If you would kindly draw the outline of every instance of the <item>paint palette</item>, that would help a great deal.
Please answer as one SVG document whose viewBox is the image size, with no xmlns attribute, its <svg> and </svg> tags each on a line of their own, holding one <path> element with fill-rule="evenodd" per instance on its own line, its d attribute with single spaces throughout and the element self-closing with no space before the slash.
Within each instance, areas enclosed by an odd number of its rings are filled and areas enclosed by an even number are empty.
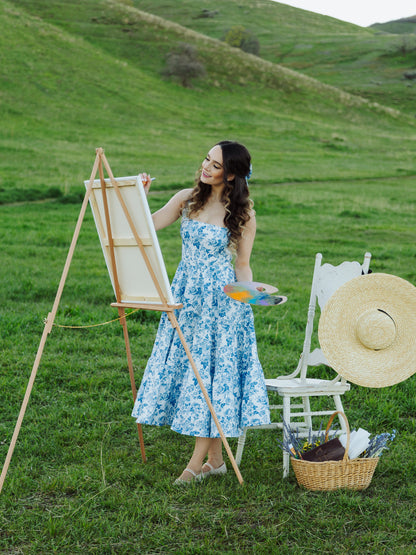
<svg viewBox="0 0 416 555">
<path fill-rule="evenodd" d="M 234 282 L 226 285 L 223 289 L 226 295 L 235 300 L 246 303 L 264 306 L 271 306 L 285 303 L 287 301 L 287 297 L 274 295 L 278 290 L 277 288 L 270 285 L 257 282 Z"/>
</svg>

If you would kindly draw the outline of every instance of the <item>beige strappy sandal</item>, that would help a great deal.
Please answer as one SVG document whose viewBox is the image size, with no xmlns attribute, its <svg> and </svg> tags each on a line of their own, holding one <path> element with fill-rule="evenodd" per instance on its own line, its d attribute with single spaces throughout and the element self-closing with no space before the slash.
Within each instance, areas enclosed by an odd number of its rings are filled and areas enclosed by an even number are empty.
<svg viewBox="0 0 416 555">
<path fill-rule="evenodd" d="M 223 475 L 227 473 L 227 469 L 224 461 L 219 467 L 215 468 L 208 462 L 207 462 L 202 466 L 208 466 L 210 470 L 206 471 L 207 472 L 202 471 L 202 474 L 203 478 L 207 477 L 211 475 Z"/>
<path fill-rule="evenodd" d="M 185 480 L 180 478 L 180 477 L 175 480 L 173 484 L 181 484 L 179 485 L 186 484 L 192 484 L 190 483 L 201 481 L 204 477 L 202 473 L 197 474 L 192 470 L 190 468 L 186 468 L 183 472 L 189 472 L 192 476 L 193 477 L 189 480 Z"/>
</svg>

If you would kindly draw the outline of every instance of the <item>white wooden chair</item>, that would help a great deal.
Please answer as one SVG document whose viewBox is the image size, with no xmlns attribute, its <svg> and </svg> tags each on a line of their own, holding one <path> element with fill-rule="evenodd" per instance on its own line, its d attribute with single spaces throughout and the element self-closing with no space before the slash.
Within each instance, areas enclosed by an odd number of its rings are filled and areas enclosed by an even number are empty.
<svg viewBox="0 0 416 555">
<path fill-rule="evenodd" d="M 334 292 L 347 281 L 364 273 L 368 273 L 371 257 L 370 253 L 365 254 L 363 263 L 346 261 L 337 266 L 326 264 L 321 265 L 322 254 L 317 253 L 315 261 L 303 348 L 297 368 L 291 374 L 280 376 L 274 379 L 266 379 L 266 386 L 268 391 L 278 393 L 282 398 L 282 404 L 276 405 L 270 405 L 270 411 L 279 410 L 282 415 L 281 419 L 268 425 L 249 428 L 244 429 L 243 434 L 239 437 L 236 455 L 236 463 L 240 464 L 248 429 L 282 428 L 285 435 L 283 421 L 290 429 L 298 430 L 300 436 L 306 437 L 312 427 L 312 417 L 320 417 L 332 414 L 335 410 L 344 412 L 340 396 L 350 389 L 350 384 L 343 378 L 337 374 L 334 379 L 321 379 L 308 377 L 308 370 L 310 366 L 329 365 L 320 348 L 316 348 L 311 352 L 312 333 L 318 329 L 314 321 L 317 301 L 321 310 Z M 332 397 L 335 406 L 330 410 L 321 409 L 311 410 L 310 397 Z M 289 453 L 283 452 L 283 478 L 289 474 Z M 341 429 L 346 432 L 344 419 L 339 417 Z M 293 404 L 292 399 L 298 399 L 297 403 Z"/>
</svg>

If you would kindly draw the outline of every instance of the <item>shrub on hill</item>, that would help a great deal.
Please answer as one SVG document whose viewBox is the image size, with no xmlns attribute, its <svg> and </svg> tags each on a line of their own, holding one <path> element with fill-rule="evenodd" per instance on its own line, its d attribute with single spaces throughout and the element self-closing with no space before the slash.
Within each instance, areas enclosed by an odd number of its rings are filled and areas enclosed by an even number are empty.
<svg viewBox="0 0 416 555">
<path fill-rule="evenodd" d="M 255 35 L 251 32 L 240 25 L 236 25 L 238 26 L 234 26 L 227 31 L 224 36 L 224 41 L 231 46 L 239 48 L 244 51 L 255 55 L 259 55 L 260 49 L 260 45 L 259 41 Z"/>
<path fill-rule="evenodd" d="M 201 11 L 198 15 L 194 17 L 195 19 L 202 18 L 212 18 L 218 15 L 220 11 L 216 10 L 210 10 L 206 8 L 205 8 L 201 10 Z"/>
<path fill-rule="evenodd" d="M 166 67 L 163 72 L 164 76 L 178 78 L 184 87 L 191 87 L 191 81 L 193 78 L 202 77 L 205 75 L 205 69 L 203 64 L 198 60 L 196 48 L 190 44 L 184 43 L 180 43 L 177 48 L 171 51 L 167 54 Z"/>
<path fill-rule="evenodd" d="M 413 70 L 416 66 L 416 36 L 406 36 L 401 37 L 397 42 L 393 44 L 391 48 L 380 56 L 381 58 L 390 59 L 390 61 L 395 63 L 406 64 Z"/>
</svg>

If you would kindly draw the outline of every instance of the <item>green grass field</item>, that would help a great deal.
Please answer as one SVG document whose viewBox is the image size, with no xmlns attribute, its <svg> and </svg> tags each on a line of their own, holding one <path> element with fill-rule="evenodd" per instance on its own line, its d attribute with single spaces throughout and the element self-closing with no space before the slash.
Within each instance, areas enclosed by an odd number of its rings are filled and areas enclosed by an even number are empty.
<svg viewBox="0 0 416 555">
<path fill-rule="evenodd" d="M 81 205 L 84 180 L 89 178 L 97 146 L 103 146 L 115 176 L 132 175 L 144 169 L 157 177 L 148 202 L 154 211 L 182 186 L 189 186 L 202 158 L 215 141 L 230 137 L 245 142 L 253 154 L 254 171 L 250 189 L 257 213 L 258 230 L 252 260 L 254 279 L 277 285 L 289 301 L 280 307 L 254 307 L 259 354 L 267 377 L 291 371 L 297 364 L 303 339 L 315 252 L 323 252 L 324 260 L 334 264 L 372 252 L 372 271 L 394 274 L 416 284 L 415 217 L 415 123 L 411 115 L 386 109 L 266 61 L 245 55 L 225 45 L 135 10 L 160 7 L 161 3 L 103 1 L 73 2 L 17 0 L 0 4 L 1 35 L 0 238 L 2 246 L 0 270 L 0 465 L 4 461 L 48 314 L 51 310 Z M 343 402 L 351 427 L 363 427 L 376 434 L 397 429 L 397 438 L 381 459 L 367 491 L 311 492 L 299 488 L 293 475 L 282 481 L 282 456 L 275 431 L 249 432 L 241 467 L 244 483 L 241 487 L 233 473 L 179 491 L 172 482 L 182 470 L 192 448 L 193 441 L 163 428 L 144 427 L 148 463 L 141 463 L 136 427 L 130 415 L 132 402 L 122 330 L 117 322 L 77 330 L 57 325 L 90 326 L 116 319 L 113 294 L 92 217 L 87 211 L 53 329 L 47 341 L 32 394 L 0 500 L 0 554 L 126 554 L 303 553 L 406 554 L 416 552 L 415 515 L 415 376 L 390 388 L 366 389 L 353 385 Z M 194 44 L 207 67 L 207 77 L 188 90 L 160 77 L 166 52 L 182 40 Z M 136 379 L 138 385 L 155 338 L 158 314 L 137 312 L 128 321 Z M 177 224 L 158 233 L 169 277 L 173 275 L 180 257 L 179 228 Z M 272 28 L 282 7 L 271 2 L 257 2 L 265 11 L 254 10 L 248 15 L 272 45 Z M 308 25 L 317 41 L 326 28 L 328 42 L 343 29 L 357 39 L 369 31 L 314 17 Z M 223 3 L 220 14 L 236 24 L 249 3 L 244 1 Z M 286 28 L 309 22 L 306 14 L 288 9 L 284 21 Z M 195 30 L 209 34 L 209 22 L 193 18 Z M 365 69 L 355 73 L 358 85 L 365 81 Z M 173 2 L 164 2 L 167 19 Z M 334 38 L 333 53 L 340 46 Z"/>
<path fill-rule="evenodd" d="M 389 451 L 383 454 L 370 487 L 364 492 L 313 493 L 300 489 L 293 475 L 282 481 L 282 457 L 275 432 L 261 431 L 249 433 L 241 467 L 245 484 L 240 487 L 233 473 L 178 492 L 172 481 L 181 472 L 193 442 L 166 429 L 144 427 L 148 463 L 142 464 L 134 424 L 129 416 L 132 404 L 121 329 L 118 323 L 86 329 L 54 328 L 47 342 L 33 392 L 1 497 L 0 552 L 9 553 L 299 553 L 303 551 L 330 553 L 410 553 L 415 547 L 414 518 L 415 378 L 387 389 L 367 389 L 356 386 L 345 396 L 344 406 L 352 427 L 362 426 L 374 433 L 398 429 L 398 434 Z M 401 276 L 415 283 L 414 218 L 415 197 L 411 178 L 375 181 L 315 183 L 252 187 L 258 218 L 258 234 L 252 260 L 255 278 L 276 284 L 290 299 L 281 307 L 254 307 L 260 357 L 267 377 L 293 369 L 301 348 L 314 256 L 318 250 L 331 262 L 360 258 L 367 249 L 373 253 L 372 269 Z M 79 209 L 78 205 L 50 203 L 1 207 L 2 268 L 1 333 L 3 343 L 0 380 L 2 415 L 0 426 L 0 453 L 4 459 L 43 329 L 43 321 L 52 305 Z M 56 320 L 56 324 L 89 325 L 112 320 L 116 315 L 110 304 L 114 298 L 90 213 L 85 219 Z M 135 313 L 129 320 L 135 370 L 138 384 L 151 349 L 159 316 L 153 313 Z M 173 273 L 180 255 L 178 234 L 168 229 L 159 234 L 169 274 Z M 154 209 L 169 197 L 168 193 L 150 195 L 150 206 Z"/>
</svg>

